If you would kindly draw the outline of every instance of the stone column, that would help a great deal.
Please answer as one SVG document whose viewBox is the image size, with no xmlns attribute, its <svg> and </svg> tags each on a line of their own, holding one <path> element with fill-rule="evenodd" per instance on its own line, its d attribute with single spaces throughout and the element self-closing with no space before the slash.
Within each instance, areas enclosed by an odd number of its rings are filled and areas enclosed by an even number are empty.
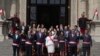
<svg viewBox="0 0 100 56">
<path fill-rule="evenodd" d="M 78 18 L 80 18 L 82 13 L 85 12 L 87 15 L 86 11 L 86 7 L 87 3 L 86 5 L 86 0 L 78 0 Z"/>
<path fill-rule="evenodd" d="M 89 19 L 93 19 L 94 9 L 94 1 L 93 0 L 89 0 Z"/>
<path fill-rule="evenodd" d="M 4 9 L 5 4 L 5 0 L 0 0 L 0 8 Z"/>
<path fill-rule="evenodd" d="M 16 12 L 16 0 L 10 0 L 12 1 L 11 6 L 10 17 L 13 17 Z"/>
<path fill-rule="evenodd" d="M 89 14 L 88 18 L 92 20 L 93 20 L 94 10 L 94 0 L 89 0 L 89 7 L 88 16 Z M 94 35 L 94 28 L 91 29 L 91 34 Z"/>
<path fill-rule="evenodd" d="M 20 4 L 19 2 L 20 6 L 18 7 L 20 7 L 19 11 L 20 9 L 19 14 L 20 20 L 24 22 L 26 25 L 26 15 L 27 17 L 26 12 L 27 10 L 26 9 L 27 3 L 26 5 L 27 1 L 28 0 L 19 0 Z"/>
<path fill-rule="evenodd" d="M 77 24 L 77 11 L 78 13 L 77 6 L 77 0 L 71 0 L 71 26 L 73 26 Z"/>
</svg>

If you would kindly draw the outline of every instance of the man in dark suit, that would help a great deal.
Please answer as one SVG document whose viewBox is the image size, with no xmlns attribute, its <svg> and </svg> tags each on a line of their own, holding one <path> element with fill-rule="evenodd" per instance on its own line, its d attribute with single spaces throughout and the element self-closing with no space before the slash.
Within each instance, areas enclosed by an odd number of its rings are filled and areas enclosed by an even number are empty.
<svg viewBox="0 0 100 56">
<path fill-rule="evenodd" d="M 25 46 L 26 36 L 23 31 L 20 36 L 21 36 L 21 40 L 20 47 L 20 53 L 23 55 L 25 55 Z"/>
<path fill-rule="evenodd" d="M 19 56 L 19 48 L 21 39 L 19 34 L 19 30 L 17 30 L 16 29 L 15 34 L 9 34 L 9 37 L 12 38 L 13 42 L 12 44 L 13 50 L 13 56 Z M 16 53 L 17 53 L 17 54 L 16 55 Z"/>
<path fill-rule="evenodd" d="M 43 33 L 42 33 L 40 28 L 38 28 L 38 31 L 36 33 L 36 39 L 37 51 L 37 56 L 42 56 L 42 46 L 45 38 Z"/>
<path fill-rule="evenodd" d="M 79 39 L 75 33 L 73 28 L 71 32 L 72 33 L 70 33 L 68 38 L 69 46 L 69 52 L 70 50 L 69 56 L 74 56 L 72 55 L 77 56 L 77 47 Z"/>
<path fill-rule="evenodd" d="M 26 56 L 32 56 L 32 47 L 33 37 L 35 36 L 33 36 L 31 31 L 28 31 L 28 35 L 27 33 L 25 44 L 26 46 L 25 51 L 26 49 Z"/>
<path fill-rule="evenodd" d="M 87 22 L 92 21 L 90 20 L 89 19 L 85 17 L 85 13 L 84 11 L 82 15 L 81 16 L 83 17 L 79 18 L 78 23 L 78 24 L 80 28 L 81 34 L 83 35 L 84 34 L 86 29 L 87 29 Z"/>
<path fill-rule="evenodd" d="M 66 27 L 65 25 L 64 30 L 65 42 L 66 43 L 65 46 L 65 52 L 67 53 L 64 53 L 68 56 L 69 55 L 68 46 L 68 41 L 69 35 L 71 31 L 67 25 Z"/>
<path fill-rule="evenodd" d="M 85 34 L 81 37 L 83 37 L 83 56 L 90 56 L 90 51 L 92 44 L 92 40 L 91 36 L 88 31 L 89 30 L 85 30 Z"/>
<path fill-rule="evenodd" d="M 13 18 L 12 16 L 10 19 L 6 19 L 9 21 L 11 21 L 13 33 L 15 33 L 16 30 L 19 29 L 20 24 L 20 20 L 18 16 L 17 15 L 16 13 Z"/>
</svg>

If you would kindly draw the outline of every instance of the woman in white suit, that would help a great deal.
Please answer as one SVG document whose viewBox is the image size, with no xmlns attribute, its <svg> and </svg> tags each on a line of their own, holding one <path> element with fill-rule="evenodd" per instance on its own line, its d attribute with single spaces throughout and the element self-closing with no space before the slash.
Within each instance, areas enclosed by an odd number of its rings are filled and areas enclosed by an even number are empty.
<svg viewBox="0 0 100 56">
<path fill-rule="evenodd" d="M 53 41 L 55 36 L 51 34 L 53 33 L 49 32 L 49 35 L 47 36 L 45 40 L 46 40 L 45 44 L 47 48 L 48 54 L 48 56 L 53 56 L 54 52 L 55 52 L 55 48 L 54 41 Z"/>
</svg>

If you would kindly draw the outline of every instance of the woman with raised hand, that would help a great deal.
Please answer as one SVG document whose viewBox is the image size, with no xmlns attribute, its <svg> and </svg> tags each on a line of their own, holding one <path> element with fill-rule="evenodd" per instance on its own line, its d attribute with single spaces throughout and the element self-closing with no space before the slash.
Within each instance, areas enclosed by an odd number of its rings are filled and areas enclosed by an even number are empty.
<svg viewBox="0 0 100 56">
<path fill-rule="evenodd" d="M 48 34 L 48 35 L 45 40 L 47 40 L 45 42 L 46 48 L 47 46 L 48 56 L 53 56 L 55 51 L 54 38 L 54 37 L 50 31 Z"/>
</svg>

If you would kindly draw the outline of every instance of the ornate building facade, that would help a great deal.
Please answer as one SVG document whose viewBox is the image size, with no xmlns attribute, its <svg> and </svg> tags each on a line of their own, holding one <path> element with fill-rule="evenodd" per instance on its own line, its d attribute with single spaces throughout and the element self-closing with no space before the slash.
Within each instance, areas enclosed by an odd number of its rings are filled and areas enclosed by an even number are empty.
<svg viewBox="0 0 100 56">
<path fill-rule="evenodd" d="M 24 23 L 28 23 L 32 20 L 38 23 L 42 20 L 38 19 L 38 18 L 42 17 L 40 13 L 40 12 L 44 13 L 45 11 L 45 14 L 43 16 L 47 18 L 49 17 L 53 18 L 59 18 L 58 22 L 57 19 L 55 19 L 56 24 L 57 23 L 61 23 L 73 25 L 76 25 L 77 23 L 78 18 L 81 17 L 81 13 L 84 12 L 86 13 L 86 17 L 87 17 L 92 20 L 95 12 L 97 9 L 98 15 L 99 18 L 100 16 L 100 1 L 98 0 L 0 0 L 0 8 L 4 10 L 5 12 L 4 19 L 10 18 L 11 17 L 16 13 L 18 13 L 18 15 L 21 21 L 26 22 Z M 52 14 L 54 13 L 55 14 L 54 16 Z M 46 9 L 47 7 L 49 9 Z M 52 15 L 50 16 L 49 16 L 47 15 Z M 53 16 L 54 17 L 50 17 L 52 16 Z M 43 9 L 44 7 L 45 9 Z M 49 12 L 50 11 L 52 12 Z M 46 13 L 47 12 L 49 13 Z"/>
</svg>

